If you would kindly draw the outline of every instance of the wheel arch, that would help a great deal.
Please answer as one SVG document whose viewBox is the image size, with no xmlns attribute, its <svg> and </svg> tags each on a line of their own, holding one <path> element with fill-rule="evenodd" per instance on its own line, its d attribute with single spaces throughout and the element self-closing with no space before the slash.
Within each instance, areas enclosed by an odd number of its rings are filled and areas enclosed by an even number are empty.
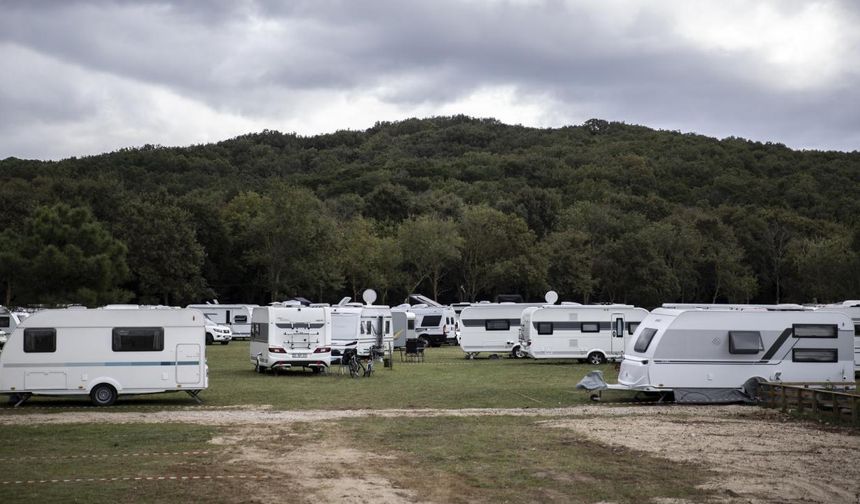
<svg viewBox="0 0 860 504">
<path fill-rule="evenodd" d="M 91 393 L 92 389 L 101 384 L 107 384 L 112 386 L 116 390 L 117 394 L 121 393 L 123 389 L 120 383 L 116 379 L 109 377 L 99 377 L 89 381 L 86 390 L 87 394 Z"/>
</svg>

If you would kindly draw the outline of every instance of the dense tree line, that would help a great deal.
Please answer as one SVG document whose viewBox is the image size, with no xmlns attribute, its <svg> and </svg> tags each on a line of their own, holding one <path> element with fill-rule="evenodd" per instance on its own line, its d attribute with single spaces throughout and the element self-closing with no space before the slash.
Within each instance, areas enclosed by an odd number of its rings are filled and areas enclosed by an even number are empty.
<svg viewBox="0 0 860 504">
<path fill-rule="evenodd" d="M 731 138 L 723 140 L 598 120 L 556 129 L 537 129 L 459 116 L 379 123 L 366 131 L 344 131 L 310 137 L 266 131 L 212 144 L 180 148 L 151 146 L 56 162 L 0 160 L 0 281 L 6 304 L 135 302 L 181 304 L 213 298 L 261 303 L 299 295 L 323 301 L 358 295 L 366 287 L 376 288 L 385 302 L 398 303 L 410 292 L 423 292 L 444 301 L 488 299 L 499 293 L 519 293 L 534 300 L 550 287 L 567 299 L 583 302 L 627 302 L 651 307 L 665 301 L 808 302 L 860 297 L 860 203 L 854 195 L 860 187 L 860 153 L 794 151 L 782 145 Z"/>
</svg>

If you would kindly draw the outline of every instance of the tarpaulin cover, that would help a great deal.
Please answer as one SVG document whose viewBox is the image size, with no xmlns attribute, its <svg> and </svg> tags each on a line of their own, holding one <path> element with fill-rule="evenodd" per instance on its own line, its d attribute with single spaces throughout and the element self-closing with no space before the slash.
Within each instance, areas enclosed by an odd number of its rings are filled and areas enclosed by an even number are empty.
<svg viewBox="0 0 860 504">
<path fill-rule="evenodd" d="M 603 390 L 607 388 L 607 385 L 604 379 L 602 371 L 596 370 L 587 373 L 583 379 L 576 385 L 576 389 L 584 389 L 589 391 L 596 390 Z"/>
</svg>

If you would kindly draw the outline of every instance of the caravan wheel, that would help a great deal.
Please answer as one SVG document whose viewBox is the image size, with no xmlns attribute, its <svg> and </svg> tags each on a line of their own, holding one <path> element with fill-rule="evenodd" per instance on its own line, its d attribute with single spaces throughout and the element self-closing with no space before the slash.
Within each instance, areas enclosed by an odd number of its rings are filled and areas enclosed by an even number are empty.
<svg viewBox="0 0 860 504">
<path fill-rule="evenodd" d="M 598 365 L 603 364 L 607 361 L 604 355 L 598 352 L 593 352 L 587 356 L 587 362 L 593 365 Z"/>
<path fill-rule="evenodd" d="M 523 351 L 521 347 L 518 346 L 513 349 L 512 354 L 511 354 L 513 358 L 518 359 L 522 359 L 526 357 L 526 355 L 524 351 Z"/>
<path fill-rule="evenodd" d="M 117 391 L 111 385 L 105 384 L 99 384 L 92 389 L 90 395 L 93 404 L 97 406 L 110 406 L 117 400 Z"/>
</svg>

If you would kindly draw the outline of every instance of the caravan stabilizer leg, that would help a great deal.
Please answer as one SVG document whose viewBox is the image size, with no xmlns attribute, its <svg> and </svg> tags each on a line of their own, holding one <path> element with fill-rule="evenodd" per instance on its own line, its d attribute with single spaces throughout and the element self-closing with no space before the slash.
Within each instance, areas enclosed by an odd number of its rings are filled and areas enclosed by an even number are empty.
<svg viewBox="0 0 860 504">
<path fill-rule="evenodd" d="M 199 404 L 203 404 L 203 401 L 199 398 L 199 394 L 202 390 L 186 390 L 185 392 L 190 396 Z"/>
<path fill-rule="evenodd" d="M 30 393 L 22 393 L 20 394 L 14 394 L 10 396 L 9 401 L 13 407 L 18 407 L 25 403 L 33 395 Z"/>
</svg>

